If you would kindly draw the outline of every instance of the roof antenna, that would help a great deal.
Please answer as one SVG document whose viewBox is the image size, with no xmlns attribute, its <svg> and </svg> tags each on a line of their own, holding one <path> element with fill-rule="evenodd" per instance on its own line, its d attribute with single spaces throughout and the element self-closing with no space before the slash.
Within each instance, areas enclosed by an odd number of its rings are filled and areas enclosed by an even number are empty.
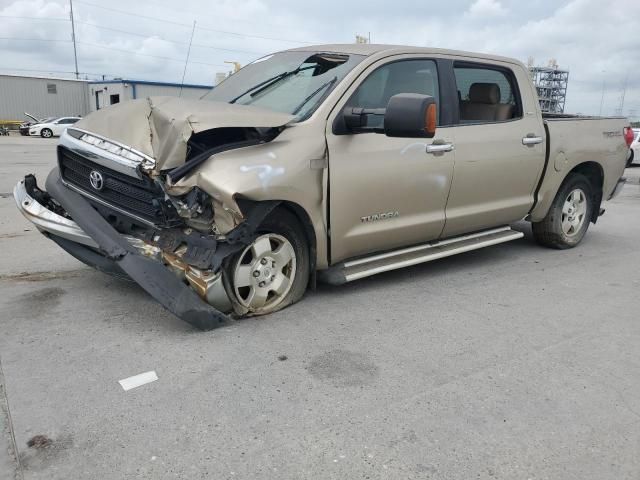
<svg viewBox="0 0 640 480">
<path fill-rule="evenodd" d="M 184 67 L 182 79 L 178 96 L 181 97 L 185 78 L 187 68 L 193 39 L 196 26 L 196 21 L 194 20 L 189 44 L 185 63 L 185 67 Z"/>
</svg>

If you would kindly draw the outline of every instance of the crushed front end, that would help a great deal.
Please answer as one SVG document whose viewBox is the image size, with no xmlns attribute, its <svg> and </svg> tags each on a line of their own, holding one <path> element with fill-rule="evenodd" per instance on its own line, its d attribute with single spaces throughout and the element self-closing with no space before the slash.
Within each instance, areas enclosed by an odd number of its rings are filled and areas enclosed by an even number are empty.
<svg viewBox="0 0 640 480">
<path fill-rule="evenodd" d="M 135 281 L 172 313 L 200 329 L 207 330 L 227 322 L 233 306 L 224 284 L 223 269 L 226 259 L 237 252 L 253 239 L 252 225 L 256 225 L 273 206 L 264 201 L 257 206 L 246 204 L 246 216 L 223 208 L 209 195 L 196 187 L 181 195 L 168 195 L 166 184 L 171 181 L 165 173 L 156 171 L 156 160 L 141 151 L 94 133 L 73 127 L 64 133 L 57 148 L 58 167 L 49 174 L 44 190 L 39 187 L 33 175 L 29 175 L 14 188 L 14 197 L 20 211 L 44 234 L 77 259 L 101 271 Z M 214 222 L 215 214 L 221 220 Z"/>
</svg>

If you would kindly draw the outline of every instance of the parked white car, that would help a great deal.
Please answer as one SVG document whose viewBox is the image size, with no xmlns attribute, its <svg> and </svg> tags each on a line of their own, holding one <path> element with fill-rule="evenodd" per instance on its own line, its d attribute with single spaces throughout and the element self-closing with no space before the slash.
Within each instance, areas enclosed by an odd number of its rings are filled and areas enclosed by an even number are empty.
<svg viewBox="0 0 640 480">
<path fill-rule="evenodd" d="M 627 166 L 633 165 L 640 165 L 640 129 L 633 128 L 634 135 L 634 139 L 630 147 L 630 151 L 627 163 Z"/>
<path fill-rule="evenodd" d="M 40 136 L 44 138 L 50 138 L 54 136 L 60 136 L 66 129 L 66 128 L 80 120 L 80 117 L 57 117 L 59 118 L 48 119 L 41 123 L 34 124 L 29 127 L 29 136 Z"/>
</svg>

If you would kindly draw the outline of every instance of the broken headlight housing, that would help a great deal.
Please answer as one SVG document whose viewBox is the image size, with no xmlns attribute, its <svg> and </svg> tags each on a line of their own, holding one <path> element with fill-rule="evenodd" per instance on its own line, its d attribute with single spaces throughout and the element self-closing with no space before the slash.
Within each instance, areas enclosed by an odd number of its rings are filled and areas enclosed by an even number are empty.
<svg viewBox="0 0 640 480">
<path fill-rule="evenodd" d="M 132 148 L 114 141 L 107 139 L 95 134 L 76 129 L 69 128 L 67 131 L 71 136 L 95 147 L 108 152 L 130 162 L 132 166 L 140 166 L 144 171 L 149 171 L 155 168 L 156 163 L 154 159 Z"/>
</svg>

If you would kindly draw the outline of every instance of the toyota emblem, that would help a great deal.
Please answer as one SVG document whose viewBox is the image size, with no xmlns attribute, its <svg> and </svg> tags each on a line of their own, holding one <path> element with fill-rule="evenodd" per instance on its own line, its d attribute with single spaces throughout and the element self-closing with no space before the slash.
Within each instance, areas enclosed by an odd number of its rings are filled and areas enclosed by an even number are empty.
<svg viewBox="0 0 640 480">
<path fill-rule="evenodd" d="M 92 170 L 89 175 L 89 179 L 92 187 L 96 190 L 101 191 L 104 185 L 104 181 L 103 177 L 101 173 L 95 170 Z"/>
</svg>

